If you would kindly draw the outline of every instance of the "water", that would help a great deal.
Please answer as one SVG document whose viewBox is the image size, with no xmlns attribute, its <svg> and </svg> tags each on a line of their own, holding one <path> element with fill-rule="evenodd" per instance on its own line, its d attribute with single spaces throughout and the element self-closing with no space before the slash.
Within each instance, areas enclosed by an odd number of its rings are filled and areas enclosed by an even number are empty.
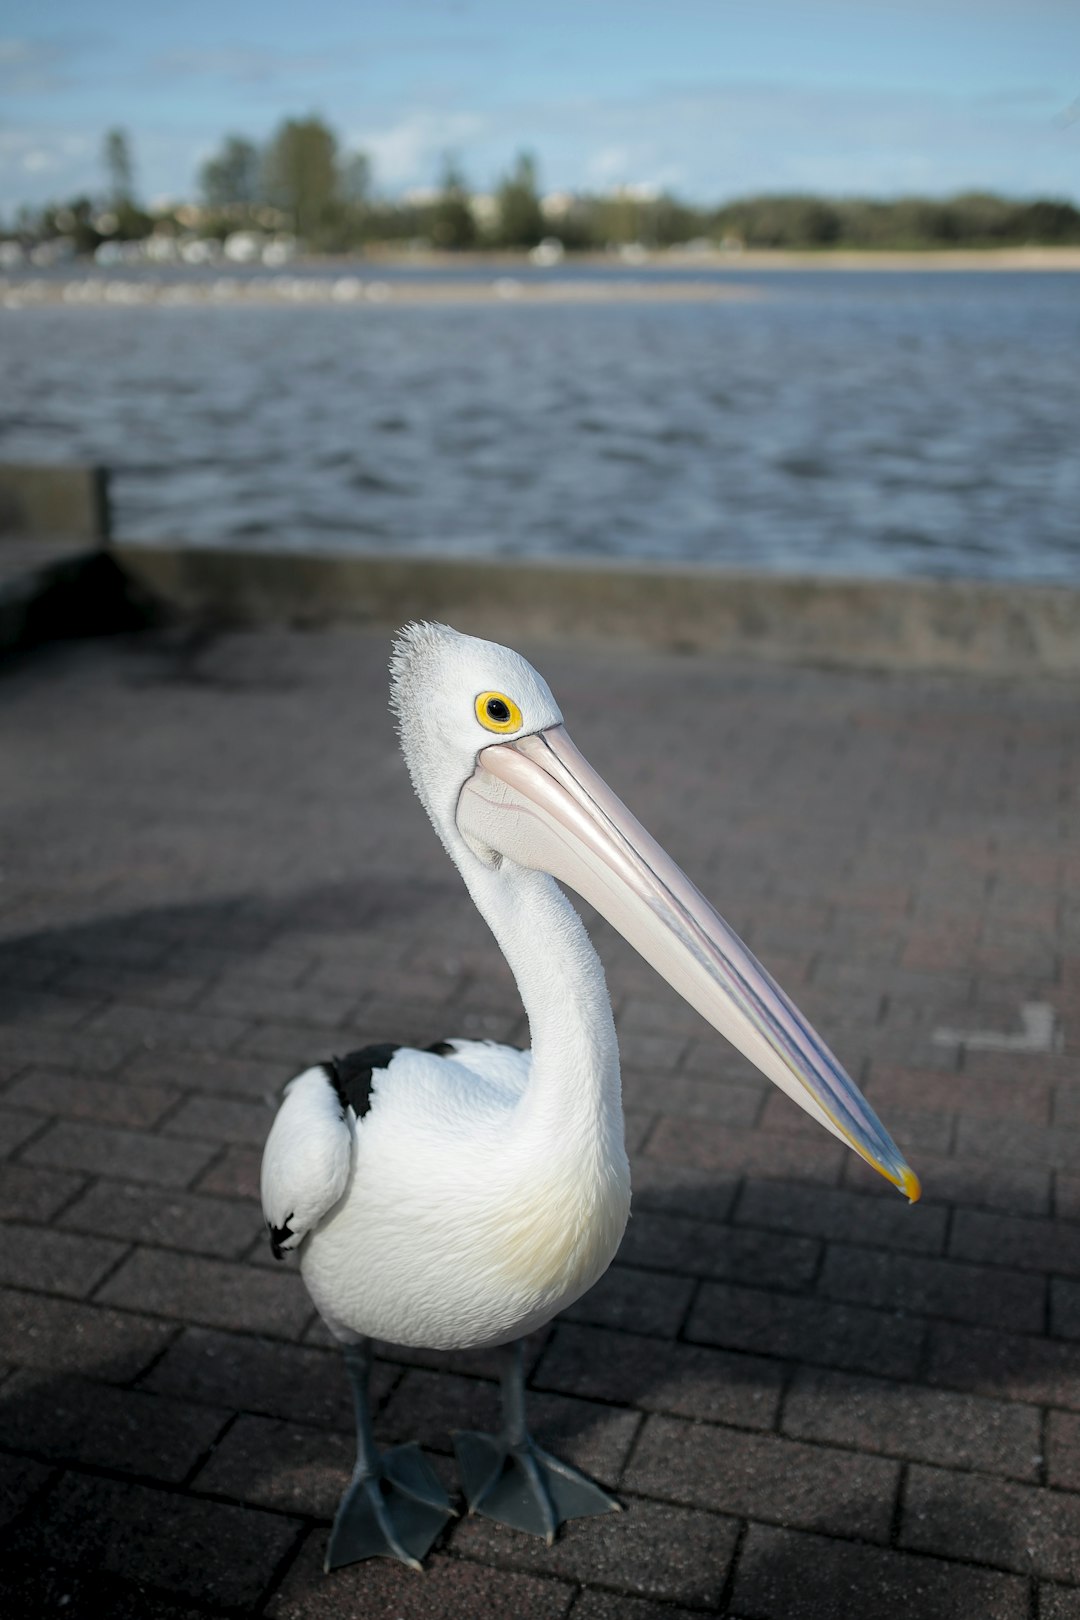
<svg viewBox="0 0 1080 1620">
<path fill-rule="evenodd" d="M 818 271 L 727 276 L 759 292 L 752 302 L 582 306 L 349 304 L 338 307 L 50 307 L 0 310 L 0 459 L 100 461 L 112 468 L 116 527 L 120 536 L 154 541 L 481 554 L 652 558 L 788 571 L 1075 581 L 1080 570 L 1080 277 L 1054 273 L 844 273 Z"/>
</svg>

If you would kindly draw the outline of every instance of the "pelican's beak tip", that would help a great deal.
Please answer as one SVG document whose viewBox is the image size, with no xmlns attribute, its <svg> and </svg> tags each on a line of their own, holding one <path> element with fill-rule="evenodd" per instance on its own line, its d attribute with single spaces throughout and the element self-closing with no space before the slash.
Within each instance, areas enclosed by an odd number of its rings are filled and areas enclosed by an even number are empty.
<svg viewBox="0 0 1080 1620">
<path fill-rule="evenodd" d="M 921 1184 L 917 1175 L 905 1164 L 901 1172 L 897 1184 L 900 1191 L 907 1197 L 910 1204 L 918 1202 L 921 1197 L 922 1191 Z"/>
</svg>

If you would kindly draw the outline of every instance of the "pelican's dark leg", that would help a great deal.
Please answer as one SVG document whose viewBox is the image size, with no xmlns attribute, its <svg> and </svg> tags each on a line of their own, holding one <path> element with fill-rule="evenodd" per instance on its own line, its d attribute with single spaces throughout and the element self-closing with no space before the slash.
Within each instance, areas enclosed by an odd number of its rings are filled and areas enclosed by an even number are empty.
<svg viewBox="0 0 1080 1620">
<path fill-rule="evenodd" d="M 541 1449 L 530 1437 L 525 1423 L 525 1396 L 521 1341 L 500 1349 L 503 1414 L 503 1426 L 498 1436 L 457 1430 L 452 1438 L 470 1511 L 553 1542 L 558 1526 L 566 1520 L 619 1510 L 621 1505 L 583 1474 Z"/>
<path fill-rule="evenodd" d="M 396 1558 L 419 1572 L 423 1558 L 453 1513 L 449 1498 L 417 1445 L 411 1443 L 380 1454 L 375 1443 L 370 1413 L 369 1387 L 372 1359 L 371 1342 L 366 1339 L 344 1347 L 346 1366 L 354 1395 L 357 1435 L 357 1458 L 352 1480 L 341 1500 L 329 1540 L 324 1568 L 328 1570 L 377 1555 Z"/>
</svg>

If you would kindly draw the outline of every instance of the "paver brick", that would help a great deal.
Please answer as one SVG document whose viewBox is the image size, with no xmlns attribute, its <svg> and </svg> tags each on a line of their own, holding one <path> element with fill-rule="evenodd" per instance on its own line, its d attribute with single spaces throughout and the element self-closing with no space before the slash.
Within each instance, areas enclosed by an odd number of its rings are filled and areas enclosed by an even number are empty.
<svg viewBox="0 0 1080 1620">
<path fill-rule="evenodd" d="M 354 1428 L 352 1397 L 340 1351 L 290 1344 L 189 1326 L 182 1331 L 146 1378 L 144 1388 L 190 1401 L 281 1418 L 292 1423 L 317 1426 L 352 1435 Z M 371 1384 L 372 1402 L 378 1408 L 400 1376 L 400 1369 L 376 1359 Z"/>
<path fill-rule="evenodd" d="M 1033 1163 L 1006 1163 L 968 1157 L 962 1148 L 960 1157 L 920 1153 L 914 1166 L 922 1182 L 924 1199 L 929 1203 L 967 1205 L 1014 1214 L 1049 1215 L 1051 1206 L 1051 1172 L 1046 1166 Z M 843 1179 L 846 1186 L 891 1201 L 896 1201 L 896 1191 L 859 1158 L 852 1154 L 846 1158 Z"/>
<path fill-rule="evenodd" d="M 662 1116 L 648 1145 L 649 1155 L 669 1162 L 690 1165 L 703 1170 L 782 1177 L 831 1185 L 839 1178 L 844 1148 L 823 1134 L 807 1140 L 778 1133 L 768 1134 L 696 1120 Z"/>
<path fill-rule="evenodd" d="M 900 1473 L 899 1464 L 769 1435 L 754 1434 L 656 1416 L 649 1417 L 622 1482 L 625 1490 L 743 1517 L 887 1542 Z"/>
<path fill-rule="evenodd" d="M 260 1060 L 251 1060 L 217 1054 L 182 1052 L 141 1051 L 122 1068 L 121 1077 L 126 1084 L 137 1085 L 175 1087 L 184 1091 L 205 1092 L 216 1097 L 236 1096 L 271 1103 L 292 1074 Z"/>
<path fill-rule="evenodd" d="M 169 1187 L 185 1187 L 214 1155 L 215 1147 L 204 1143 L 169 1139 L 151 1134 L 92 1124 L 58 1122 L 54 1124 L 22 1154 L 23 1161 Z"/>
<path fill-rule="evenodd" d="M 231 1146 L 217 1156 L 194 1184 L 197 1191 L 255 1202 L 259 1200 L 261 1150 Z"/>
<path fill-rule="evenodd" d="M 20 1528 L 20 1551 L 43 1560 L 55 1559 L 74 1566 L 80 1573 L 93 1570 L 162 1588 L 197 1603 L 240 1607 L 254 1604 L 266 1582 L 267 1574 L 295 1542 L 300 1526 L 286 1517 L 96 1477 L 67 1474 L 42 1501 L 38 1513 Z"/>
<path fill-rule="evenodd" d="M 889 1132 L 910 1160 L 923 1153 L 948 1153 L 953 1133 L 953 1118 L 952 1113 L 894 1106 L 888 1109 Z M 774 1091 L 767 1099 L 760 1123 L 763 1130 L 794 1135 L 816 1140 L 821 1126 L 782 1092 Z"/>
<path fill-rule="evenodd" d="M 1036 1480 L 1040 1463 L 1040 1413 L 1034 1406 L 930 1390 L 899 1382 L 803 1368 L 798 1370 L 784 1403 L 782 1430 L 793 1436 L 903 1458 Z"/>
<path fill-rule="evenodd" d="M 45 1483 L 49 1476 L 49 1469 L 40 1463 L 4 1452 L 0 1452 L 0 1528 L 14 1520 L 33 1496 Z"/>
<path fill-rule="evenodd" d="M 136 1314 L 123 1313 L 88 1304 L 0 1288 L 0 1359 L 9 1363 L 91 1374 L 96 1378 L 123 1381 L 133 1378 L 159 1355 L 176 1330 L 170 1325 Z"/>
<path fill-rule="evenodd" d="M 574 1595 L 574 1586 L 561 1581 L 537 1577 L 447 1557 L 436 1552 L 427 1560 L 423 1581 L 403 1566 L 381 1559 L 335 1571 L 331 1580 L 321 1573 L 326 1537 L 319 1532 L 311 1537 L 266 1610 L 272 1620 L 355 1620 L 361 1613 L 365 1620 L 472 1620 L 488 1616 L 519 1620 L 565 1620 Z"/>
<path fill-rule="evenodd" d="M 629 1224 L 620 1254 L 622 1258 L 638 1265 L 694 1275 L 792 1287 L 809 1284 L 817 1268 L 822 1246 L 811 1239 L 745 1230 L 645 1212 L 635 1216 Z"/>
<path fill-rule="evenodd" d="M 264 1237 L 263 1225 L 258 1215 L 237 1201 L 176 1191 L 159 1191 L 150 1187 L 100 1179 L 64 1211 L 59 1224 L 66 1228 L 228 1258 L 237 1258 L 248 1249 L 254 1237 Z"/>
<path fill-rule="evenodd" d="M 1042 1272 L 1054 1272 L 1080 1276 L 1080 1227 L 1063 1221 L 1000 1215 L 964 1209 L 956 1211 L 950 1235 L 949 1253 L 957 1258 Z"/>
<path fill-rule="evenodd" d="M 56 1230 L 9 1222 L 5 1229 L 4 1240 L 0 1247 L 0 1283 L 52 1293 L 80 1297 L 88 1296 L 125 1252 L 126 1244 Z"/>
<path fill-rule="evenodd" d="M 676 1337 L 686 1315 L 695 1286 L 692 1279 L 639 1270 L 617 1262 L 582 1298 L 562 1313 L 564 1320 L 586 1322 L 640 1334 L 652 1334 L 662 1337 Z"/>
<path fill-rule="evenodd" d="M 835 1244 L 828 1248 L 818 1290 L 829 1297 L 863 1303 L 899 1312 L 924 1314 L 977 1323 L 1000 1325 L 1019 1331 L 1041 1330 L 1045 1314 L 1045 1282 L 1041 1277 L 1014 1270 L 994 1269 L 948 1260 L 900 1255 L 879 1255 L 870 1250 Z"/>
<path fill-rule="evenodd" d="M 1075 1491 L 1080 1491 L 1080 1417 L 1068 1412 L 1052 1411 L 1048 1415 L 1046 1464 L 1048 1482 L 1052 1485 Z"/>
<path fill-rule="evenodd" d="M 1008 1077 L 995 1078 L 945 1070 L 904 1068 L 887 1064 L 874 1064 L 862 1089 L 882 1116 L 890 1115 L 893 1106 L 961 1112 L 968 1118 L 1000 1116 L 1043 1127 L 1049 1123 L 1050 1087 L 1046 1081 Z"/>
<path fill-rule="evenodd" d="M 313 1310 L 300 1277 L 294 1273 L 273 1273 L 214 1259 L 162 1250 L 137 1249 L 99 1291 L 98 1298 L 107 1304 L 124 1306 L 203 1325 L 242 1329 L 291 1339 L 299 1337 Z"/>
<path fill-rule="evenodd" d="M 756 1123 L 764 1098 L 762 1087 L 700 1078 L 681 1073 L 663 1073 L 662 1077 L 654 1070 L 642 1072 L 624 1067 L 622 1071 L 622 1092 L 624 1107 L 645 1109 L 655 1112 L 749 1128 Z"/>
<path fill-rule="evenodd" d="M 925 1620 L 1029 1620 L 1028 1583 L 1017 1576 L 942 1562 L 936 1559 L 765 1526 L 751 1525 L 740 1555 L 733 1596 L 734 1611 L 757 1620 L 868 1620 L 910 1620 L 913 1611 Z"/>
<path fill-rule="evenodd" d="M 501 1405 L 497 1386 L 491 1382 L 427 1370 L 409 1369 L 394 1390 L 377 1423 L 378 1436 L 386 1443 L 396 1445 L 414 1440 L 431 1451 L 449 1451 L 451 1431 L 461 1428 L 494 1433 L 501 1425 Z M 543 1447 L 613 1489 L 641 1423 L 639 1414 L 561 1394 L 531 1389 L 527 1395 L 527 1414 L 530 1431 Z"/>
<path fill-rule="evenodd" d="M 355 1441 L 346 1433 L 339 1434 L 270 1418 L 240 1414 L 193 1481 L 194 1488 L 242 1502 L 296 1515 L 332 1520 L 339 1501 L 351 1475 L 356 1455 Z"/>
<path fill-rule="evenodd" d="M 692 1341 L 834 1367 L 907 1378 L 915 1374 L 924 1337 L 923 1322 L 887 1312 L 821 1300 L 708 1282 L 701 1287 L 685 1335 Z"/>
<path fill-rule="evenodd" d="M 729 1354 L 699 1347 L 566 1324 L 558 1327 L 533 1376 L 534 1387 L 626 1404 L 640 1410 L 665 1412 L 756 1429 L 771 1428 L 779 1402 L 782 1375 L 779 1366 L 758 1356 Z"/>
<path fill-rule="evenodd" d="M 722 1593 L 736 1542 L 737 1526 L 734 1520 L 692 1509 L 638 1499 L 628 1504 L 627 1511 L 578 1520 L 564 1527 L 553 1547 L 546 1548 L 543 1541 L 478 1518 L 466 1518 L 455 1525 L 450 1542 L 454 1551 L 485 1563 L 628 1590 L 634 1594 L 715 1608 Z"/>
<path fill-rule="evenodd" d="M 736 1222 L 768 1229 L 920 1253 L 939 1254 L 944 1246 L 946 1211 L 924 1203 L 912 1206 L 894 1198 L 869 1198 L 851 1191 L 747 1180 L 734 1213 Z"/>
<path fill-rule="evenodd" d="M 0 1178 L 0 1220 L 21 1219 L 37 1222 L 48 1222 L 85 1184 L 83 1176 L 8 1162 L 4 1166 Z"/>
<path fill-rule="evenodd" d="M 169 1135 L 196 1137 L 219 1143 L 232 1143 L 262 1148 L 274 1119 L 274 1110 L 263 1103 L 198 1096 L 190 1099 L 171 1117 L 164 1128 Z"/>
<path fill-rule="evenodd" d="M 0 1155 L 6 1156 L 32 1137 L 43 1128 L 41 1115 L 11 1109 L 0 1105 Z"/>
<path fill-rule="evenodd" d="M 932 1384 L 986 1395 L 1080 1410 L 1080 1346 L 1034 1336 L 932 1323 L 926 1377 Z"/>
<path fill-rule="evenodd" d="M 695 1221 L 724 1222 L 728 1217 L 740 1184 L 738 1175 L 725 1176 L 687 1166 L 669 1164 L 643 1154 L 631 1155 L 632 1215 L 634 1219 L 643 1212 L 686 1216 Z"/>
<path fill-rule="evenodd" d="M 1072 1170 L 1080 1169 L 1080 1131 L 1062 1126 L 1038 1126 L 1018 1121 L 987 1118 L 964 1118 L 960 1120 L 956 1153 L 997 1161 L 1026 1163 Z"/>
<path fill-rule="evenodd" d="M 30 1068 L 5 1094 L 5 1101 L 16 1107 L 44 1114 L 137 1128 L 152 1127 L 176 1101 L 179 1095 L 177 1091 L 158 1086 L 136 1088 L 113 1081 L 58 1070 Z"/>
<path fill-rule="evenodd" d="M 193 1405 L 128 1389 L 118 1389 L 66 1373 L 35 1371 L 16 1372 L 0 1389 L 0 1414 L 5 1444 L 60 1461 L 73 1461 L 174 1482 L 181 1482 L 204 1451 L 213 1443 L 228 1414 L 222 1409 Z"/>
<path fill-rule="evenodd" d="M 1063 1492 L 920 1466 L 910 1469 L 901 1527 L 901 1543 L 914 1549 L 1080 1585 L 1080 1497 Z"/>
</svg>

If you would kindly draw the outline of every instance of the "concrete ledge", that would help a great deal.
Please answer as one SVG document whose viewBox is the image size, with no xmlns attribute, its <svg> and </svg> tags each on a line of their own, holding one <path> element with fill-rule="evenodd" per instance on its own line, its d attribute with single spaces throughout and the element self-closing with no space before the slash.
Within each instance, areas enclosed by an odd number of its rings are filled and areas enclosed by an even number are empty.
<svg viewBox="0 0 1080 1620">
<path fill-rule="evenodd" d="M 75 544 L 98 546 L 107 541 L 109 529 L 107 474 L 103 468 L 89 465 L 36 465 L 0 464 L 0 536 L 17 535 L 24 539 L 61 536 Z"/>
<path fill-rule="evenodd" d="M 230 623 L 362 621 L 394 624 L 418 617 L 442 618 L 466 631 L 504 640 L 525 636 L 607 639 L 667 648 L 728 653 L 767 661 L 895 670 L 953 671 L 996 676 L 1080 676 L 1080 592 L 1064 588 L 957 581 L 889 581 L 772 576 L 664 566 L 303 553 L 152 546 L 121 543 L 112 552 L 130 579 L 165 605 L 183 613 Z"/>
</svg>

